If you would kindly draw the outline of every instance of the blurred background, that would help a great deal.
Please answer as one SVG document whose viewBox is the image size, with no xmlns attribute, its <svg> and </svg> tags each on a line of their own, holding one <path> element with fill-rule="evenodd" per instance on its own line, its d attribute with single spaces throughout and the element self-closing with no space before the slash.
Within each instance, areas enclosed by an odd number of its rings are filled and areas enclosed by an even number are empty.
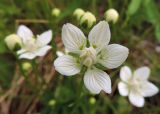
<svg viewBox="0 0 160 114">
<path fill-rule="evenodd" d="M 146 102 L 144 108 L 136 108 L 130 104 L 127 97 L 120 96 L 117 88 L 117 84 L 119 80 L 119 72 L 120 68 L 105 71 L 111 76 L 112 84 L 112 92 L 110 95 L 102 92 L 98 95 L 93 95 L 88 92 L 84 86 L 80 98 L 78 98 L 80 81 L 78 81 L 84 77 L 65 77 L 61 75 L 54 70 L 53 63 L 54 59 L 57 57 L 56 50 L 60 50 L 63 51 L 63 45 L 61 41 L 61 28 L 66 22 L 72 23 L 80 28 L 85 32 L 86 36 L 92 27 L 87 26 L 87 24 L 89 19 L 82 22 L 74 17 L 73 13 L 78 7 L 85 11 L 89 11 L 96 17 L 96 21 L 90 23 L 93 25 L 101 20 L 109 21 L 106 16 L 106 11 L 111 8 L 116 9 L 119 15 L 115 21 L 110 21 L 109 23 L 111 31 L 111 42 L 117 43 L 128 47 L 130 51 L 128 58 L 124 64 L 129 66 L 134 70 L 137 68 L 145 65 L 150 67 L 151 69 L 150 81 L 153 82 L 160 90 L 160 0 L 82 0 L 0 0 L 0 114 L 136 114 L 160 114 L 160 93 L 152 97 L 146 98 Z M 17 28 L 21 23 L 29 27 L 35 34 L 39 34 L 51 28 L 53 32 L 52 49 L 45 57 L 37 58 L 35 61 L 37 67 L 31 65 L 31 61 L 23 60 L 19 60 L 15 57 L 14 52 L 8 49 L 4 41 L 5 37 L 10 34 L 16 33 Z M 53 10 L 57 7 L 58 11 Z"/>
</svg>

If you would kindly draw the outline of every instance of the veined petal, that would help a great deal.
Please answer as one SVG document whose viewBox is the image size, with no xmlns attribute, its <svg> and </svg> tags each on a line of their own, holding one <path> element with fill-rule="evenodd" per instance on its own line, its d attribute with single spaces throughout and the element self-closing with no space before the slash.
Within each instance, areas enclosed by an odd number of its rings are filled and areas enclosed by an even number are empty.
<svg viewBox="0 0 160 114">
<path fill-rule="evenodd" d="M 51 50 L 51 46 L 47 45 L 45 46 L 40 48 L 34 53 L 38 56 L 43 56 L 47 53 L 50 48 Z"/>
<path fill-rule="evenodd" d="M 118 84 L 118 88 L 120 95 L 124 96 L 128 96 L 129 92 L 129 90 L 128 85 L 122 82 L 119 82 Z"/>
<path fill-rule="evenodd" d="M 18 36 L 22 38 L 23 43 L 25 43 L 32 38 L 33 38 L 33 34 L 31 30 L 26 26 L 25 25 L 21 25 L 18 27 L 17 34 Z"/>
<path fill-rule="evenodd" d="M 56 51 L 56 55 L 59 57 L 64 55 L 65 54 L 61 51 Z"/>
<path fill-rule="evenodd" d="M 51 40 L 52 38 L 52 31 L 50 30 L 47 31 L 38 36 L 37 41 L 36 39 L 36 44 L 40 47 L 47 45 Z"/>
<path fill-rule="evenodd" d="M 145 83 L 141 86 L 142 88 L 141 87 L 141 92 L 144 97 L 150 97 L 158 93 L 159 90 L 158 89 L 155 85 L 150 82 L 146 81 L 146 83 Z"/>
<path fill-rule="evenodd" d="M 90 45 L 92 45 L 98 52 L 107 45 L 108 45 L 108 44 L 110 40 L 111 34 L 110 36 L 110 31 L 108 23 L 105 21 L 100 21 L 97 25 L 96 24 L 90 32 L 89 35 L 89 39 Z"/>
<path fill-rule="evenodd" d="M 73 25 L 69 23 L 64 25 L 63 24 L 62 33 L 62 40 L 66 49 L 71 52 L 74 52 L 79 53 L 79 51 L 83 49 L 86 45 L 86 39 L 83 33 L 80 29 Z"/>
<path fill-rule="evenodd" d="M 100 93 L 101 90 L 103 90 L 107 93 L 111 93 L 111 81 L 109 75 L 103 71 L 96 68 L 92 68 L 94 69 L 88 69 L 86 73 L 85 74 L 84 79 L 84 83 L 87 89 L 92 93 L 96 94 Z"/>
<path fill-rule="evenodd" d="M 149 77 L 150 73 L 150 69 L 149 68 L 144 66 L 144 67 L 139 68 L 135 71 L 133 75 L 134 77 L 135 78 L 141 80 L 147 80 Z"/>
<path fill-rule="evenodd" d="M 129 96 L 129 100 L 131 103 L 132 104 L 137 107 L 143 107 L 144 105 L 144 101 L 145 103 L 144 97 L 140 95 L 133 91 L 130 91 Z"/>
<path fill-rule="evenodd" d="M 25 49 L 21 49 L 17 51 L 17 54 L 21 54 L 26 52 L 26 50 Z"/>
<path fill-rule="evenodd" d="M 125 47 L 118 44 L 112 44 L 107 46 L 106 45 L 106 49 L 105 47 L 101 52 L 101 55 L 99 59 L 99 63 L 106 67 L 110 69 L 115 68 L 119 66 L 127 59 L 129 51 L 128 48 Z"/>
<path fill-rule="evenodd" d="M 63 55 L 63 56 L 58 57 L 54 62 L 55 69 L 60 73 L 63 75 L 70 76 L 74 75 L 80 72 L 80 66 L 76 61 L 76 59 L 71 56 L 67 55 Z"/>
<path fill-rule="evenodd" d="M 125 66 L 121 68 L 120 73 L 120 77 L 122 81 L 127 82 L 132 78 L 132 74 L 131 69 L 127 66 Z"/>
<path fill-rule="evenodd" d="M 21 54 L 19 57 L 19 59 L 24 59 L 22 58 L 27 59 L 31 60 L 35 58 L 37 56 L 33 53 L 28 52 Z"/>
</svg>

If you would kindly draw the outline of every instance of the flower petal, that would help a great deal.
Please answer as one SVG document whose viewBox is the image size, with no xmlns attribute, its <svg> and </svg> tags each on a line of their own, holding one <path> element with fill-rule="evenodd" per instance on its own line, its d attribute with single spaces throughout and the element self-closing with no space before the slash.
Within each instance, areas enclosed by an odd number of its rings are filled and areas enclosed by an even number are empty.
<svg viewBox="0 0 160 114">
<path fill-rule="evenodd" d="M 21 37 L 24 44 L 25 43 L 30 39 L 33 38 L 33 33 L 32 32 L 28 27 L 24 25 L 20 25 L 18 28 L 17 33 L 17 35 Z"/>
<path fill-rule="evenodd" d="M 144 101 L 145 103 L 144 97 L 140 95 L 133 91 L 131 91 L 129 95 L 129 100 L 131 103 L 132 104 L 137 107 L 143 107 L 144 105 Z"/>
<path fill-rule="evenodd" d="M 108 44 L 110 40 L 111 34 L 110 36 L 110 31 L 108 23 L 105 21 L 100 21 L 97 25 L 96 24 L 90 32 L 89 35 L 89 39 L 90 45 L 92 45 L 95 49 L 96 47 L 96 49 L 98 52 L 107 45 L 108 45 Z"/>
<path fill-rule="evenodd" d="M 25 49 L 21 49 L 17 51 L 17 54 L 21 54 L 26 52 L 26 50 Z"/>
<path fill-rule="evenodd" d="M 76 58 L 74 58 L 71 56 L 67 55 L 63 55 L 63 56 L 58 57 L 54 62 L 55 69 L 60 73 L 63 75 L 69 76 L 74 75 L 80 72 L 80 65 L 78 65 L 78 64 L 75 59 Z"/>
<path fill-rule="evenodd" d="M 21 54 L 19 57 L 19 59 L 23 59 L 22 58 L 31 60 L 35 58 L 37 56 L 33 53 L 28 52 Z"/>
<path fill-rule="evenodd" d="M 52 38 L 52 31 L 50 30 L 47 31 L 38 36 L 37 41 L 36 39 L 36 44 L 40 47 L 47 45 L 51 40 Z"/>
<path fill-rule="evenodd" d="M 63 24 L 62 33 L 62 40 L 66 49 L 71 52 L 73 52 L 80 53 L 78 52 L 86 46 L 86 39 L 83 33 L 80 29 L 73 25 L 69 23 L 68 23 L 64 25 Z"/>
<path fill-rule="evenodd" d="M 56 51 L 56 55 L 59 57 L 64 55 L 65 54 L 61 51 Z"/>
<path fill-rule="evenodd" d="M 159 90 L 158 89 L 155 85 L 150 82 L 146 81 L 148 82 L 144 83 L 141 87 L 142 87 L 141 90 L 142 88 L 141 92 L 144 97 L 150 97 L 158 93 Z"/>
<path fill-rule="evenodd" d="M 118 84 L 118 88 L 120 95 L 124 96 L 128 96 L 129 92 L 129 90 L 128 85 L 122 82 L 119 82 Z"/>
<path fill-rule="evenodd" d="M 47 54 L 45 53 L 47 53 L 50 48 L 51 50 L 51 46 L 47 46 L 49 45 L 45 46 L 37 50 L 35 53 L 37 56 L 43 56 Z"/>
<path fill-rule="evenodd" d="M 132 74 L 131 69 L 127 66 L 125 66 L 121 68 L 120 73 L 120 77 L 122 81 L 127 82 L 132 78 Z"/>
<path fill-rule="evenodd" d="M 104 48 L 101 52 L 101 56 L 99 60 L 99 63 L 106 67 L 110 69 L 115 68 L 119 66 L 127 59 L 129 51 L 128 48 L 125 47 L 121 45 L 117 44 L 113 44 L 106 46 L 106 48 Z"/>
<path fill-rule="evenodd" d="M 107 93 L 111 93 L 111 81 L 109 75 L 105 72 L 96 68 L 92 68 L 94 69 L 88 69 L 86 73 L 85 74 L 84 79 L 84 83 L 87 89 L 92 93 L 96 94 L 100 93 L 101 90 L 103 90 Z"/>
<path fill-rule="evenodd" d="M 134 77 L 135 78 L 141 80 L 147 80 L 149 77 L 150 73 L 150 69 L 149 68 L 144 66 L 144 67 L 139 68 L 135 71 L 133 75 Z"/>
</svg>

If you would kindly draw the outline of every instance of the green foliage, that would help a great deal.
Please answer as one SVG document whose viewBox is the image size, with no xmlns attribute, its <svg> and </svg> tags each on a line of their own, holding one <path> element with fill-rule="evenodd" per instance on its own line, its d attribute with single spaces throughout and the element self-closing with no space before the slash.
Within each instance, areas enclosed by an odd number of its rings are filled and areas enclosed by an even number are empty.
<svg viewBox="0 0 160 114">
<path fill-rule="evenodd" d="M 127 14 L 130 16 L 134 15 L 138 10 L 140 8 L 141 4 L 143 1 L 144 0 L 131 0 L 131 1 L 128 7 Z"/>
<path fill-rule="evenodd" d="M 160 24 L 159 19 L 160 21 L 160 9 L 158 8 L 156 3 L 155 0 L 132 0 L 129 5 L 128 7 L 127 14 L 128 17 L 126 18 L 129 18 L 131 22 L 133 20 L 135 22 L 136 25 L 138 21 L 139 22 L 142 23 L 144 20 L 150 23 L 154 26 L 155 34 L 155 36 L 158 42 L 160 42 L 159 28 Z M 130 18 L 135 18 L 133 19 L 132 19 Z M 134 19 L 136 19 L 136 21 L 134 20 Z"/>
<path fill-rule="evenodd" d="M 160 20 L 159 22 L 160 18 L 160 14 L 159 11 L 160 13 L 159 9 L 158 9 L 156 4 L 154 0 L 145 0 L 144 3 L 144 5 L 147 17 L 147 21 L 148 21 L 153 24 L 153 25 L 155 29 L 155 35 L 158 41 L 160 42 L 160 34 L 159 36 L 160 32 L 159 34 L 160 28 Z"/>
<path fill-rule="evenodd" d="M 155 30 L 155 34 L 158 41 L 160 42 L 160 24 L 157 24 Z"/>
<path fill-rule="evenodd" d="M 117 110 L 118 114 L 130 114 L 130 113 L 132 109 L 132 108 L 129 104 L 125 97 L 118 97 L 117 101 L 118 103 Z"/>
<path fill-rule="evenodd" d="M 8 58 L 3 58 L 2 54 L 1 56 L 0 54 L 0 75 L 1 73 L 0 79 L 0 83 L 3 88 L 9 88 L 11 84 L 11 81 L 13 77 L 12 73 L 13 75 L 15 71 L 14 64 L 15 66 L 15 62 L 14 60 L 13 62 L 14 58 L 10 58 L 13 57 L 12 55 L 8 54 L 4 55 L 9 57 L 6 57 Z M 8 56 L 12 56 L 10 57 Z"/>
</svg>

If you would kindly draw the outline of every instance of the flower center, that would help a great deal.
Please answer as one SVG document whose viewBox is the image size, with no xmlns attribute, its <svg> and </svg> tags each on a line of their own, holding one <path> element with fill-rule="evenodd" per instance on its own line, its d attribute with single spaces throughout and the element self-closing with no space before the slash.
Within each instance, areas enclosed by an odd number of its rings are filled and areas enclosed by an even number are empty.
<svg viewBox="0 0 160 114">
<path fill-rule="evenodd" d="M 129 83 L 129 85 L 130 89 L 134 91 L 139 94 L 141 93 L 141 82 L 140 84 L 139 80 L 134 79 L 130 82 L 132 83 Z"/>
<path fill-rule="evenodd" d="M 91 67 L 96 61 L 96 50 L 92 47 L 87 48 L 83 49 L 80 55 L 81 58 L 83 62 L 83 66 L 84 65 L 88 67 Z"/>
<path fill-rule="evenodd" d="M 25 45 L 24 43 L 24 47 L 27 51 L 31 52 L 36 50 L 37 48 L 36 44 L 35 43 L 35 39 L 33 38 L 31 39 L 29 39 Z"/>
</svg>

